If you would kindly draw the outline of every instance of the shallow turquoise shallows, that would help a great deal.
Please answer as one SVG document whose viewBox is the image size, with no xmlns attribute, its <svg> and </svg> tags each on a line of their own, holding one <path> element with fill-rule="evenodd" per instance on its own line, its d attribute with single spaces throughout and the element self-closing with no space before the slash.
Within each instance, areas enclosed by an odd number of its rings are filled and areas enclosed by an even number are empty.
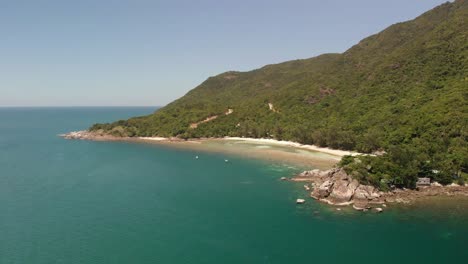
<svg viewBox="0 0 468 264">
<path fill-rule="evenodd" d="M 306 204 L 297 206 L 294 199 L 308 196 L 300 185 L 278 181 L 281 176 L 290 176 L 303 168 L 247 159 L 223 154 L 197 153 L 193 150 L 172 149 L 164 146 L 116 142 L 69 141 L 59 138 L 57 134 L 86 128 L 93 123 L 114 120 L 151 113 L 155 109 L 147 108 L 0 108 L 0 263 L 43 264 L 63 263 L 68 264 L 108 263 L 112 264 L 177 263 L 426 263 L 464 263 L 468 258 L 468 216 L 466 202 L 452 203 L 447 209 L 442 206 L 401 208 L 393 207 L 381 214 L 356 212 L 344 209 L 340 211 L 308 199 Z"/>
</svg>

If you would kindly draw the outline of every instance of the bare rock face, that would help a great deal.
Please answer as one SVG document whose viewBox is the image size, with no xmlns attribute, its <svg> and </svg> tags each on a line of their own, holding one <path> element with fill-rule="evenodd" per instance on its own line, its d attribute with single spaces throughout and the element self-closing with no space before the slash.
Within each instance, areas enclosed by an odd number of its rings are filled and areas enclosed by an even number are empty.
<svg viewBox="0 0 468 264">
<path fill-rule="evenodd" d="M 347 173 L 344 170 L 340 169 L 342 170 L 338 170 L 333 173 L 332 178 L 336 180 L 336 181 L 343 180 L 341 181 L 346 181 L 350 178 Z"/>
<path fill-rule="evenodd" d="M 334 185 L 334 187 L 330 195 L 329 194 L 328 201 L 329 201 L 334 204 L 339 205 L 349 204 L 355 192 L 355 191 L 359 184 L 356 180 L 349 181 L 340 179 L 341 180 L 336 181 Z"/>
<path fill-rule="evenodd" d="M 325 171 L 320 171 L 318 172 L 318 176 L 322 178 L 329 177 L 331 176 L 332 172 L 333 171 L 327 170 Z"/>
<path fill-rule="evenodd" d="M 354 198 L 359 200 L 360 199 L 366 200 L 370 198 L 375 188 L 373 186 L 365 185 L 359 185 L 356 189 L 355 193 Z"/>
<path fill-rule="evenodd" d="M 381 197 L 381 196 L 380 192 L 376 191 L 375 191 L 371 193 L 370 196 L 371 200 L 377 199 Z"/>
<path fill-rule="evenodd" d="M 323 183 L 322 183 L 318 189 L 319 196 L 322 197 L 327 197 L 330 193 L 334 184 L 332 181 L 328 180 Z"/>
</svg>

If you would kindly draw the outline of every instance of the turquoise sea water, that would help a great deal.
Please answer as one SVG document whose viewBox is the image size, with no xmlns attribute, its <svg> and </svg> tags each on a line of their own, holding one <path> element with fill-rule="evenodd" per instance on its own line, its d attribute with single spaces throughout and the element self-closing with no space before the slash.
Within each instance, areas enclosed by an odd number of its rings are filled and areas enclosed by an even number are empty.
<svg viewBox="0 0 468 264">
<path fill-rule="evenodd" d="M 433 207 L 411 209 L 394 207 L 381 214 L 355 212 L 351 210 L 339 211 L 308 199 L 305 205 L 295 206 L 294 199 L 307 196 L 300 184 L 281 182 L 278 178 L 291 175 L 301 168 L 276 164 L 217 153 L 197 153 L 193 150 L 172 149 L 165 146 L 112 142 L 69 141 L 58 138 L 56 134 L 87 128 L 91 123 L 114 120 L 153 112 L 152 108 L 0 108 L 0 263 L 68 263 L 328 263 L 464 263 L 468 256 L 468 215 L 466 202 L 452 204 L 449 208 Z"/>
</svg>

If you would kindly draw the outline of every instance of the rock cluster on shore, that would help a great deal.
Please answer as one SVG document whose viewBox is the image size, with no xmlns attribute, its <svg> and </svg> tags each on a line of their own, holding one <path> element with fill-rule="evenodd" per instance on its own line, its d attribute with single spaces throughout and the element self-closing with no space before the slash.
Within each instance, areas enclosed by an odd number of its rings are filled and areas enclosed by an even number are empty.
<svg viewBox="0 0 468 264">
<path fill-rule="evenodd" d="M 442 186 L 439 184 L 435 184 L 415 190 L 403 189 L 396 189 L 388 192 L 384 192 L 372 186 L 361 184 L 350 176 L 342 168 L 335 168 L 330 170 L 324 171 L 317 170 L 305 171 L 290 180 L 292 181 L 307 182 L 306 186 L 312 188 L 305 188 L 306 190 L 311 189 L 310 197 L 332 205 L 342 206 L 347 205 L 352 205 L 354 209 L 366 211 L 372 208 L 379 213 L 383 211 L 382 207 L 386 207 L 386 203 L 409 203 L 418 198 L 439 195 L 453 196 L 457 195 L 462 196 L 468 196 L 468 188 L 465 186 Z"/>
<path fill-rule="evenodd" d="M 117 137 L 97 131 L 90 132 L 92 131 L 83 130 L 85 131 L 75 131 L 64 134 L 58 135 L 66 139 L 79 140 L 86 140 L 105 141 L 120 140 L 125 139 L 121 137 Z"/>
<path fill-rule="evenodd" d="M 385 203 L 384 193 L 371 186 L 360 184 L 357 180 L 353 179 L 342 169 L 334 169 L 326 171 L 315 170 L 309 171 L 305 171 L 292 180 L 306 181 L 310 181 L 313 188 L 310 196 L 320 201 L 325 202 L 331 205 L 336 205 L 340 206 L 353 204 L 353 207 L 358 210 L 365 210 L 369 209 L 371 204 L 381 204 Z"/>
<path fill-rule="evenodd" d="M 93 134 L 88 131 L 74 131 L 69 133 L 58 135 L 66 139 L 89 139 L 94 137 L 94 134 Z"/>
</svg>

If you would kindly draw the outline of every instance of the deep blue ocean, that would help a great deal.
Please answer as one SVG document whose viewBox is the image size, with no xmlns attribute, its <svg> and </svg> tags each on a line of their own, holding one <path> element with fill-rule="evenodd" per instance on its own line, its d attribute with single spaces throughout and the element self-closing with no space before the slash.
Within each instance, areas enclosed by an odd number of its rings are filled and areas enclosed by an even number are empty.
<svg viewBox="0 0 468 264">
<path fill-rule="evenodd" d="M 76 141 L 62 139 L 56 134 L 85 129 L 94 123 L 112 121 L 153 112 L 156 108 L 0 108 L 0 264 L 107 263 L 111 264 L 180 263 L 429 263 L 466 263 L 468 256 L 468 207 L 466 201 L 411 207 L 391 207 L 382 214 L 356 212 L 352 210 L 337 210 L 309 199 L 304 205 L 295 205 L 295 198 L 307 196 L 300 184 L 278 181 L 280 177 L 295 174 L 300 168 L 225 154 L 204 152 L 137 143 Z"/>
</svg>

